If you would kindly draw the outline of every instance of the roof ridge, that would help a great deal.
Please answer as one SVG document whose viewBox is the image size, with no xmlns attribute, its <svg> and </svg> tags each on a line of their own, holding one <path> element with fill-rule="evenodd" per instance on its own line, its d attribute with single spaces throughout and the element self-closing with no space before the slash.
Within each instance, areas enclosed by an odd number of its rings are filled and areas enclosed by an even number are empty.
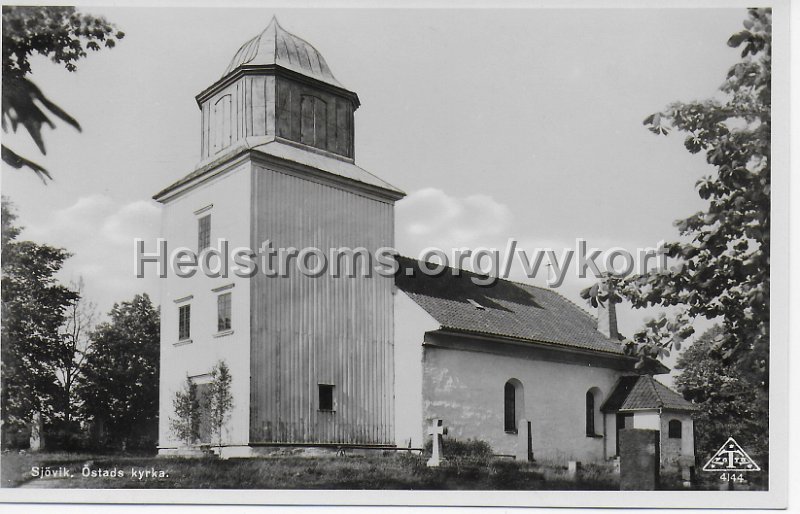
<svg viewBox="0 0 800 514">
<path fill-rule="evenodd" d="M 272 28 L 274 28 L 272 36 L 273 38 L 273 45 L 272 49 L 273 53 L 273 62 L 277 63 L 278 57 L 278 37 L 277 37 L 279 29 L 283 30 L 279 23 L 275 14 L 273 16 L 269 24 L 259 36 L 259 46 L 260 48 L 261 38 Z"/>
<path fill-rule="evenodd" d="M 665 403 L 655 384 L 653 382 L 656 380 L 652 376 L 648 375 L 640 375 L 646 378 L 659 404 L 659 408 L 663 408 Z"/>
<path fill-rule="evenodd" d="M 287 30 L 280 25 L 276 15 L 273 15 L 268 25 L 254 37 L 245 42 L 236 53 L 223 73 L 222 78 L 226 77 L 241 67 L 256 66 L 278 66 L 301 74 L 341 89 L 347 90 L 336 78 L 324 57 L 315 46 L 305 39 Z M 281 46 L 286 51 L 284 56 L 281 50 Z"/>
</svg>

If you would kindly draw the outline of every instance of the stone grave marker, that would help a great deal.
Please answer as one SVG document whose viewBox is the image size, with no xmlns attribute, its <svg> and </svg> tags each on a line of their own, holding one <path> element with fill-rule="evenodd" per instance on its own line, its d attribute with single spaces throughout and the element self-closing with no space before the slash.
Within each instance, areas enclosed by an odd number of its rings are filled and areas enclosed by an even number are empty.
<svg viewBox="0 0 800 514">
<path fill-rule="evenodd" d="M 427 467 L 437 467 L 440 465 L 442 456 L 442 436 L 447 434 L 447 428 L 443 426 L 443 419 L 434 419 L 431 425 L 428 433 L 432 436 L 432 456 L 427 462 Z"/>
</svg>

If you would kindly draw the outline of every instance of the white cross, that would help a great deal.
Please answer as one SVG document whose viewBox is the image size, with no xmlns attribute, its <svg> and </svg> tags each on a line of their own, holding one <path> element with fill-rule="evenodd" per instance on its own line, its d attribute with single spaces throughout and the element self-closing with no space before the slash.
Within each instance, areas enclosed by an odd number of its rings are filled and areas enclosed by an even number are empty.
<svg viewBox="0 0 800 514">
<path fill-rule="evenodd" d="M 443 419 L 434 419 L 429 429 L 428 434 L 432 436 L 432 456 L 427 462 L 427 467 L 438 467 L 441 461 L 442 447 L 442 436 L 447 434 L 447 427 L 443 427 Z"/>
</svg>

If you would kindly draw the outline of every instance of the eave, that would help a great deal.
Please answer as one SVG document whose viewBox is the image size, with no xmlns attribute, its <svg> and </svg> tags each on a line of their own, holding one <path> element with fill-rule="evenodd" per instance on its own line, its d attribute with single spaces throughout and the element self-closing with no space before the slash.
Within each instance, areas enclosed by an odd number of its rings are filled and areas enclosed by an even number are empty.
<svg viewBox="0 0 800 514">
<path fill-rule="evenodd" d="M 323 90 L 333 94 L 347 98 L 353 103 L 353 111 L 360 107 L 360 101 L 356 93 L 295 71 L 276 64 L 268 65 L 243 65 L 236 68 L 233 72 L 222 77 L 195 97 L 199 107 L 216 93 L 245 76 L 250 75 L 266 75 L 281 76 L 291 80 Z"/>
<path fill-rule="evenodd" d="M 438 335 L 456 338 L 467 338 L 491 343 L 497 347 L 486 346 L 495 353 L 501 353 L 502 347 L 543 351 L 565 355 L 579 356 L 585 358 L 602 359 L 608 363 L 616 362 L 615 367 L 633 372 L 637 358 L 626 355 L 596 350 L 579 348 L 551 342 L 519 338 L 479 332 L 465 330 L 442 326 L 440 329 L 426 333 L 425 345 L 438 345 L 432 340 Z"/>
<path fill-rule="evenodd" d="M 300 177 L 358 193 L 364 196 L 383 201 L 393 202 L 405 197 L 405 193 L 397 189 L 389 189 L 350 178 L 270 154 L 266 151 L 258 148 L 268 148 L 270 143 L 288 144 L 284 141 L 279 141 L 273 138 L 261 138 L 258 145 L 241 144 L 218 158 L 204 164 L 188 175 L 155 194 L 152 198 L 161 203 L 166 203 L 183 194 L 249 160 L 255 163 L 265 165 L 272 165 L 287 173 Z M 341 159 L 343 163 L 354 166 L 351 162 Z"/>
</svg>

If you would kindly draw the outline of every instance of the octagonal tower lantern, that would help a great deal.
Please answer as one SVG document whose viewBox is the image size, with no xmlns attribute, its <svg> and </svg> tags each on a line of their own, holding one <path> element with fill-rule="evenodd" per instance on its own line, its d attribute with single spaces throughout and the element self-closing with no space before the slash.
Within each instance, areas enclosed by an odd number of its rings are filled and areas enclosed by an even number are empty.
<svg viewBox="0 0 800 514">
<path fill-rule="evenodd" d="M 266 29 L 240 47 L 220 79 L 195 97 L 202 112 L 201 160 L 212 160 L 242 146 L 253 147 L 268 141 L 275 140 L 296 145 L 352 161 L 354 151 L 353 116 L 360 103 L 357 94 L 348 90 L 335 78 L 322 55 L 309 43 L 283 29 L 274 16 Z"/>
</svg>

